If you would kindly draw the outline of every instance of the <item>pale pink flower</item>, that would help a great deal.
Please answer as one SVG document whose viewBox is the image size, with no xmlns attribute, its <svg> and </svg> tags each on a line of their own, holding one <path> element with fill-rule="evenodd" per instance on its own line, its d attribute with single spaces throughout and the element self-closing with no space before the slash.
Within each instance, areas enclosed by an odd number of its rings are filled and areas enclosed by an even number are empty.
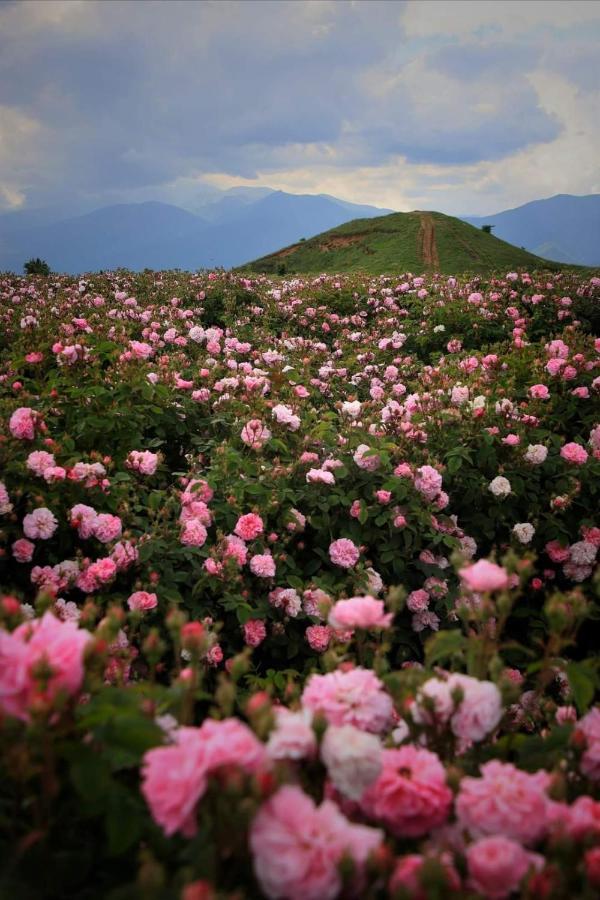
<svg viewBox="0 0 600 900">
<path fill-rule="evenodd" d="M 345 630 L 350 628 L 375 629 L 386 629 L 390 627 L 393 617 L 393 613 L 385 613 L 384 601 L 378 600 L 371 596 L 362 597 L 354 597 L 338 601 L 331 609 L 328 620 L 329 625 L 336 630 Z"/>
<path fill-rule="evenodd" d="M 81 629 L 72 621 L 62 622 L 49 611 L 40 619 L 33 619 L 22 624 L 10 634 L 0 630 L 0 708 L 8 714 L 27 721 L 29 717 L 29 707 L 36 697 L 41 697 L 51 702 L 60 694 L 71 696 L 78 692 L 82 684 L 84 675 L 83 658 L 84 649 L 91 636 L 88 631 Z M 48 664 L 50 675 L 41 682 L 35 676 L 36 668 L 43 661 Z"/>
<path fill-rule="evenodd" d="M 502 835 L 524 844 L 533 844 L 543 836 L 547 828 L 548 797 L 546 791 L 550 783 L 550 775 L 542 769 L 534 774 L 527 773 L 508 763 L 493 760 L 480 767 L 481 778 L 467 777 L 462 779 L 456 803 L 456 811 L 460 824 L 475 837 L 490 835 Z"/>
<path fill-rule="evenodd" d="M 148 611 L 156 608 L 158 601 L 155 593 L 149 593 L 145 591 L 136 591 L 130 595 L 127 602 L 130 609 L 134 611 Z"/>
<path fill-rule="evenodd" d="M 207 530 L 200 520 L 194 518 L 185 522 L 180 538 L 181 543 L 189 546 L 202 547 L 207 539 Z"/>
<path fill-rule="evenodd" d="M 383 823 L 398 837 L 419 837 L 444 823 L 448 818 L 452 805 L 452 793 L 446 783 L 446 772 L 437 755 L 427 750 L 408 745 L 397 749 L 384 750 L 382 756 L 383 768 L 376 782 L 368 788 L 361 800 L 361 807 L 367 815 Z"/>
<path fill-rule="evenodd" d="M 329 555 L 332 562 L 336 565 L 342 568 L 352 568 L 357 562 L 360 556 L 360 551 L 350 539 L 342 538 L 331 543 L 329 549 Z"/>
<path fill-rule="evenodd" d="M 36 427 L 38 423 L 39 414 L 32 409 L 27 407 L 21 407 L 14 411 L 9 420 L 9 428 L 13 437 L 22 440 L 33 440 L 35 436 Z"/>
<path fill-rule="evenodd" d="M 416 489 L 429 500 L 434 500 L 440 492 L 442 487 L 442 477 L 436 469 L 428 465 L 418 468 L 414 483 Z"/>
<path fill-rule="evenodd" d="M 381 461 L 379 456 L 366 444 L 360 444 L 353 456 L 354 461 L 359 468 L 372 472 L 378 469 Z"/>
<path fill-rule="evenodd" d="M 108 543 L 117 539 L 121 536 L 122 528 L 121 518 L 107 513 L 101 513 L 96 516 L 94 523 L 93 530 L 94 535 L 101 543 Z"/>
<path fill-rule="evenodd" d="M 55 459 L 52 454 L 41 450 L 36 451 L 32 451 L 27 458 L 27 465 L 28 469 L 38 476 L 43 477 L 46 469 L 56 466 Z"/>
<path fill-rule="evenodd" d="M 459 574 L 465 585 L 472 591 L 478 592 L 500 590 L 508 587 L 509 581 L 508 574 L 505 569 L 487 560 L 482 559 L 474 564 L 459 570 Z"/>
<path fill-rule="evenodd" d="M 269 900 L 335 900 L 340 894 L 342 887 L 339 865 L 343 857 L 349 856 L 354 863 L 354 878 L 359 877 L 368 857 L 382 842 L 382 833 L 376 829 L 350 823 L 331 801 L 326 800 L 318 807 L 298 786 L 284 785 L 264 804 L 255 818 L 250 830 L 250 843 L 256 876 L 262 891 Z"/>
<path fill-rule="evenodd" d="M 158 454 L 148 451 L 134 451 L 129 452 L 126 462 L 127 467 L 138 472 L 143 475 L 150 476 L 155 473 L 159 460 Z"/>
<path fill-rule="evenodd" d="M 545 400 L 549 398 L 550 394 L 548 389 L 546 385 L 541 384 L 537 384 L 532 386 L 529 390 L 530 396 L 534 399 L 540 399 Z"/>
<path fill-rule="evenodd" d="M 276 564 L 271 554 L 267 553 L 263 554 L 257 554 L 250 558 L 250 569 L 252 573 L 258 577 L 265 578 L 270 578 L 275 576 L 276 572 Z"/>
<path fill-rule="evenodd" d="M 275 707 L 273 711 L 275 719 L 275 727 L 270 733 L 266 747 L 269 757 L 274 760 L 287 759 L 297 760 L 315 757 L 317 746 L 316 738 L 312 725 L 312 715 L 309 710 L 303 710 L 296 712 L 292 712 L 284 707 Z"/>
<path fill-rule="evenodd" d="M 56 518 L 50 510 L 44 507 L 39 507 L 31 513 L 26 515 L 23 520 L 23 530 L 26 536 L 33 540 L 39 539 L 46 540 L 52 537 L 58 526 L 58 522 Z"/>
<path fill-rule="evenodd" d="M 358 728 L 376 733 L 385 731 L 391 723 L 393 707 L 391 697 L 385 692 L 383 684 L 371 670 L 358 667 L 345 672 L 338 670 L 322 675 L 314 674 L 309 677 L 302 695 L 302 704 L 316 714 L 321 713 L 331 725 L 351 724 Z"/>
<path fill-rule="evenodd" d="M 259 419 L 252 419 L 245 424 L 241 432 L 240 436 L 243 442 L 252 449 L 257 450 L 261 449 L 264 444 L 271 438 L 271 432 Z"/>
<path fill-rule="evenodd" d="M 412 612 L 421 612 L 427 609 L 429 605 L 430 599 L 429 593 L 421 588 L 410 593 L 407 598 L 407 608 Z"/>
</svg>

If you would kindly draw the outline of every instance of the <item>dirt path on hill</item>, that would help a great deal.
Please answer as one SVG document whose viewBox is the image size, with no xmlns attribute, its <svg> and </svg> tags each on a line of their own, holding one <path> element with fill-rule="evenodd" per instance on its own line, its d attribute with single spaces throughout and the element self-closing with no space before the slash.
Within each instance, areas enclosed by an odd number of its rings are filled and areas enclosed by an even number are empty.
<svg viewBox="0 0 600 900">
<path fill-rule="evenodd" d="M 421 253 L 424 265 L 428 268 L 439 269 L 439 259 L 435 237 L 435 228 L 433 220 L 430 214 L 422 213 L 420 217 L 421 230 L 420 228 Z"/>
</svg>

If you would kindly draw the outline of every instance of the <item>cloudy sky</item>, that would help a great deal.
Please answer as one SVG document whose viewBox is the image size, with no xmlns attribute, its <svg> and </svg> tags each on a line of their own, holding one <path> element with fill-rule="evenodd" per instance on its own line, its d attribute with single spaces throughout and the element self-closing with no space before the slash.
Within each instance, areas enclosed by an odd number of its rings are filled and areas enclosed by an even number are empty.
<svg viewBox="0 0 600 900">
<path fill-rule="evenodd" d="M 0 210 L 74 204 L 90 208 L 116 202 L 158 199 L 191 206 L 213 188 L 265 185 L 298 193 L 330 193 L 345 199 L 403 210 L 430 208 L 458 214 L 485 214 L 555 193 L 600 193 L 600 3 L 595 0 L 407 0 L 292 0 L 201 0 L 197 2 L 138 0 L 0 0 Z"/>
</svg>

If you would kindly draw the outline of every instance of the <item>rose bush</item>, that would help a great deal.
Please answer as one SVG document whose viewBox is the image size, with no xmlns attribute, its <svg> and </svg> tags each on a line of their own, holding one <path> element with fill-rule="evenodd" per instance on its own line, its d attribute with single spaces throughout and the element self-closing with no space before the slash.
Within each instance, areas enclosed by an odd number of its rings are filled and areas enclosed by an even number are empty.
<svg viewBox="0 0 600 900">
<path fill-rule="evenodd" d="M 600 279 L 581 275 L 512 273 L 496 278 L 324 276 L 286 281 L 218 273 L 116 273 L 71 278 L 0 278 L 0 800 L 3 895 L 19 897 L 384 897 L 595 897 L 600 846 L 597 561 L 600 544 L 600 340 L 597 336 Z"/>
</svg>

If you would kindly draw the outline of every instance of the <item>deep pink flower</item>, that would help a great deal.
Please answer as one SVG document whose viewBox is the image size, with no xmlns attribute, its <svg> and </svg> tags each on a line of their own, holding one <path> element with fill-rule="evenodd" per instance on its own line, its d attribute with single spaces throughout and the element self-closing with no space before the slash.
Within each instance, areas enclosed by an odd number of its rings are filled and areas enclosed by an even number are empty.
<svg viewBox="0 0 600 900">
<path fill-rule="evenodd" d="M 444 767 L 435 753 L 408 745 L 397 749 L 383 750 L 383 769 L 377 781 L 367 789 L 361 800 L 361 807 L 367 815 L 382 822 L 398 837 L 419 837 L 444 823 L 448 817 L 452 804 L 452 793 L 446 783 L 446 773 Z"/>
</svg>

